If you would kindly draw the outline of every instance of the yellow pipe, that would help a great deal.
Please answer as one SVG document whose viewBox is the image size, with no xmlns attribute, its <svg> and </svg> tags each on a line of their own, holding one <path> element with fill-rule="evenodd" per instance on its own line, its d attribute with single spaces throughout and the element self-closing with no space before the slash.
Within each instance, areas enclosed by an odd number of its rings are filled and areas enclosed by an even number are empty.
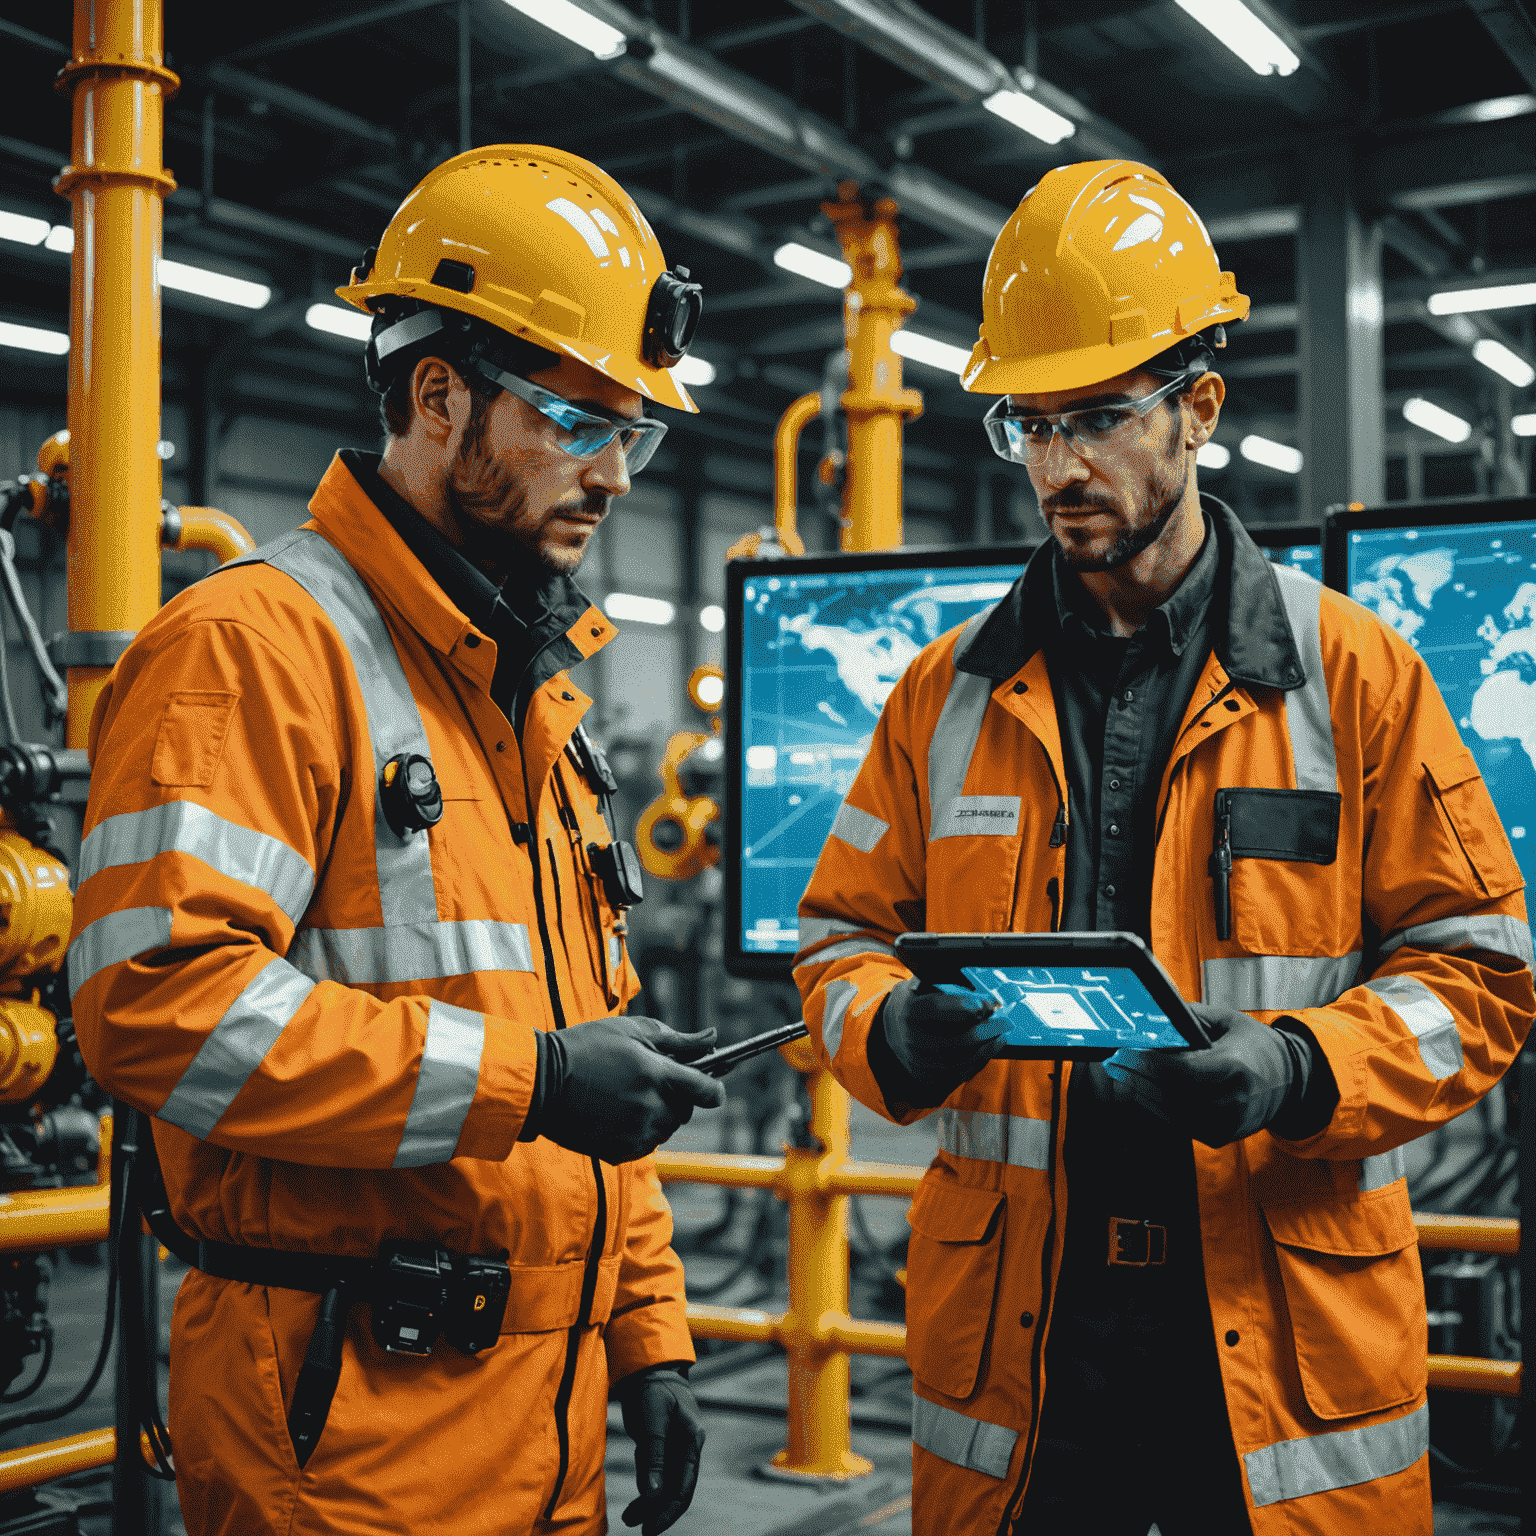
<svg viewBox="0 0 1536 1536">
<path fill-rule="evenodd" d="M 860 197 L 857 183 L 841 183 L 838 202 L 822 204 L 834 226 L 853 276 L 845 292 L 844 319 L 849 362 L 849 388 L 841 397 L 849 431 L 841 547 L 859 552 L 899 547 L 902 542 L 902 439 L 905 420 L 922 413 L 922 394 L 902 386 L 902 358 L 892 348 L 891 339 L 917 302 L 899 286 L 902 270 L 896 222 L 899 206 L 887 196 L 867 205 Z"/>
<path fill-rule="evenodd" d="M 775 530 L 780 544 L 793 556 L 803 555 L 805 546 L 797 531 L 798 469 L 797 457 L 800 436 L 804 429 L 820 413 L 821 397 L 817 391 L 798 397 L 784 412 L 775 431 Z"/>
<path fill-rule="evenodd" d="M 1444 1390 L 1519 1398 L 1522 1390 L 1522 1365 L 1519 1361 L 1486 1359 L 1473 1357 L 1429 1355 L 1429 1387 Z"/>
<path fill-rule="evenodd" d="M 0 1196 L 0 1252 L 24 1252 L 106 1241 L 109 1234 L 110 1185 L 113 1119 L 109 1113 L 101 1118 L 97 1185 L 26 1191 Z"/>
<path fill-rule="evenodd" d="M 255 541 L 238 520 L 215 508 L 185 506 L 174 509 L 174 515 L 168 519 L 164 513 L 161 520 L 161 539 L 164 546 L 180 552 L 194 550 L 215 554 L 221 564 L 252 552 L 256 547 Z M 167 539 L 167 531 L 175 536 Z"/>
<path fill-rule="evenodd" d="M 163 199 L 176 185 L 162 164 L 164 103 L 180 82 L 164 63 L 160 0 L 75 0 L 72 57 L 59 76 L 59 87 L 74 93 L 71 160 L 54 183 L 71 201 L 75 242 L 72 260 L 68 421 L 71 449 L 71 510 L 67 541 L 68 627 L 72 634 L 103 635 L 89 661 L 68 667 L 69 702 L 66 745 L 84 748 L 93 705 L 111 669 L 105 658 L 123 637 L 139 630 L 159 607 L 160 569 L 156 535 L 160 496 L 160 308 L 156 266 L 161 246 Z"/>
<path fill-rule="evenodd" d="M 655 1154 L 657 1175 L 662 1181 L 715 1184 L 737 1187 L 771 1187 L 783 1185 L 785 1161 L 782 1157 L 755 1156 L 714 1153 L 674 1151 L 662 1149 Z"/>
<path fill-rule="evenodd" d="M 1520 1225 L 1517 1219 L 1414 1213 L 1420 1248 L 1433 1251 L 1467 1251 L 1513 1255 L 1519 1253 Z"/>
<path fill-rule="evenodd" d="M 114 1429 L 109 1427 L 10 1451 L 0 1454 L 0 1494 L 10 1493 L 69 1475 L 109 1465 L 115 1458 L 116 1435 Z"/>
</svg>

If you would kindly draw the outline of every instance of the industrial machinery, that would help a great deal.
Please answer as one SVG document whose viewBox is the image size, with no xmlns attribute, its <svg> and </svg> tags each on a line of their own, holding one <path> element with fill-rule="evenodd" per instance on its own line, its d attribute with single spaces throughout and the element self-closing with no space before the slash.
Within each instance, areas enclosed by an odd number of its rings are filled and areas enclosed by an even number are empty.
<svg viewBox="0 0 1536 1536">
<path fill-rule="evenodd" d="M 669 740 L 656 772 L 664 784 L 662 793 L 641 813 L 636 832 L 637 846 L 646 872 L 663 880 L 688 881 L 720 861 L 720 816 L 719 791 L 724 769 L 719 714 L 724 697 L 723 672 L 715 665 L 698 666 L 689 678 L 688 691 L 691 702 L 711 717 L 709 732 L 676 732 Z"/>
</svg>

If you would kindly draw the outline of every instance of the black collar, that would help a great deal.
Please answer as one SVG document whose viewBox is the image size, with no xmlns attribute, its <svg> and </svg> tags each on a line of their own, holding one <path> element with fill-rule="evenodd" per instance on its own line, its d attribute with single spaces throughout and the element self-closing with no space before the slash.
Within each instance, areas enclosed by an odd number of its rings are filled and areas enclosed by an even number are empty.
<svg viewBox="0 0 1536 1536">
<path fill-rule="evenodd" d="M 1197 560 L 1197 566 L 1212 555 L 1210 534 L 1214 533 L 1214 565 L 1209 628 L 1212 648 L 1232 679 L 1239 683 L 1288 690 L 1301 686 L 1306 679 L 1272 565 L 1228 506 L 1213 496 L 1202 494 L 1200 501 L 1208 522 L 1207 546 Z M 1055 540 L 1048 537 L 1035 553 L 1013 587 L 955 656 L 956 668 L 974 675 L 999 679 L 1013 676 L 1041 649 L 1047 637 L 1046 626 L 1058 622 L 1057 594 L 1054 576 Z M 1163 607 L 1178 604 L 1178 592 Z"/>
</svg>

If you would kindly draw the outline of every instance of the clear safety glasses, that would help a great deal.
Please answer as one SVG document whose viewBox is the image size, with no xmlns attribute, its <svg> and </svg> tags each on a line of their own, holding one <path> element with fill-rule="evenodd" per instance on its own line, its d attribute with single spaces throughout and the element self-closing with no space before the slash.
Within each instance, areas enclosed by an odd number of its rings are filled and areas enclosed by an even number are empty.
<svg viewBox="0 0 1536 1536">
<path fill-rule="evenodd" d="M 649 462 L 667 430 L 666 422 L 648 418 L 631 421 L 598 416 L 581 409 L 556 393 L 533 384 L 519 376 L 486 366 L 482 361 L 480 369 L 491 376 L 493 381 L 529 404 L 554 425 L 556 441 L 565 452 L 577 458 L 594 458 L 617 439 L 624 457 L 627 475 L 634 476 Z"/>
<path fill-rule="evenodd" d="M 1190 374 L 1182 374 L 1150 394 L 1120 403 L 1066 412 L 1052 416 L 1020 413 L 1009 397 L 1003 397 L 985 414 L 984 426 L 995 453 L 1007 461 L 1028 465 L 1044 460 L 1055 435 L 1059 432 L 1069 450 L 1083 457 L 1092 458 L 1096 451 L 1111 446 L 1114 440 L 1131 422 L 1140 420 L 1166 398 L 1189 382 Z"/>
</svg>

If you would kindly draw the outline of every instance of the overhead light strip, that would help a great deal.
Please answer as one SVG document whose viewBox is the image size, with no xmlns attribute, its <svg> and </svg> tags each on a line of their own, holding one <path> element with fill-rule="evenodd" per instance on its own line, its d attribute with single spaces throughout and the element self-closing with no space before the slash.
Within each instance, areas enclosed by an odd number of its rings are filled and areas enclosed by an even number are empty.
<svg viewBox="0 0 1536 1536">
<path fill-rule="evenodd" d="M 568 0 L 503 0 L 513 9 L 589 52 L 598 59 L 613 59 L 623 53 L 626 45 L 625 34 Z"/>
<path fill-rule="evenodd" d="M 1461 313 L 1492 310 L 1536 304 L 1536 282 L 1507 285 L 1498 285 L 1466 290 L 1453 290 L 1432 294 L 1426 303 L 1430 313 L 1439 316 Z"/>
<path fill-rule="evenodd" d="M 1288 44 L 1241 0 L 1175 0 L 1179 6 L 1257 74 L 1288 76 L 1299 68 L 1301 59 Z"/>
<path fill-rule="evenodd" d="M 1470 437 L 1472 430 L 1471 424 L 1463 419 L 1423 398 L 1416 397 L 1408 399 L 1403 405 L 1402 412 L 1405 419 L 1424 430 L 1454 444 L 1465 442 Z"/>
</svg>

